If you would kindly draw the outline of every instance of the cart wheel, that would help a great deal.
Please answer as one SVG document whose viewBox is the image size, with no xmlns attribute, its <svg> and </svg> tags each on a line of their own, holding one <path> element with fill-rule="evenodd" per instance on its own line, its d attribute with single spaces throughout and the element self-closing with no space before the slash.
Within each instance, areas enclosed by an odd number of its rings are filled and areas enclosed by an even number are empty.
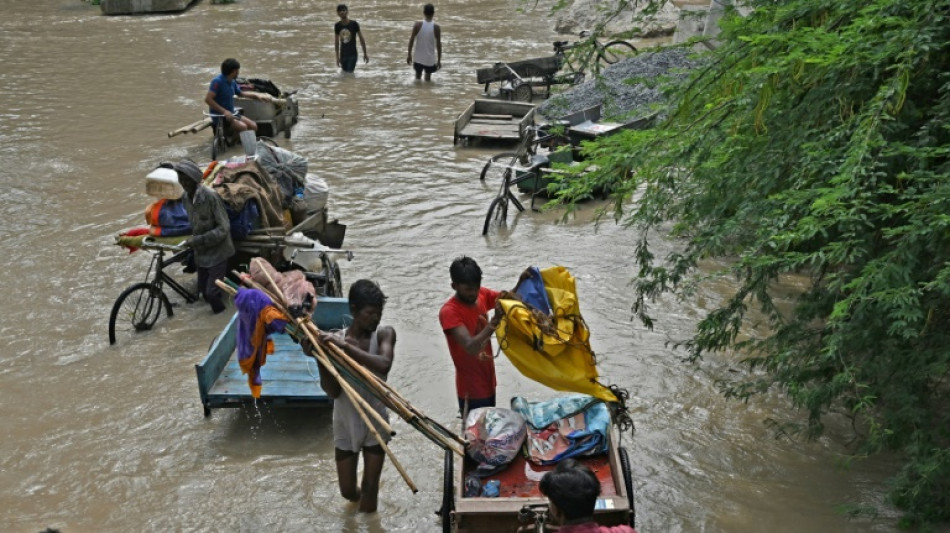
<svg viewBox="0 0 950 533">
<path fill-rule="evenodd" d="M 533 91 L 531 85 L 528 83 L 520 83 L 513 88 L 512 95 L 514 100 L 519 101 L 530 102 L 533 98 Z"/>
<path fill-rule="evenodd" d="M 110 313 L 109 326 L 109 337 L 110 345 L 115 345 L 117 338 L 117 332 L 129 334 L 133 332 L 150 330 L 161 315 L 162 305 L 170 310 L 170 303 L 162 290 L 146 282 L 140 282 L 133 285 L 122 292 L 115 302 Z"/>
<path fill-rule="evenodd" d="M 629 526 L 635 527 L 636 517 L 634 498 L 632 476 L 628 454 L 626 448 L 622 446 L 618 450 L 619 452 L 620 464 L 622 472 L 624 484 L 627 495 L 630 512 Z"/>
<path fill-rule="evenodd" d="M 204 406 L 203 409 L 204 417 L 210 417 L 211 413 L 211 409 L 206 406 Z"/>
<path fill-rule="evenodd" d="M 454 481 L 453 462 L 453 453 L 450 449 L 445 451 L 444 470 L 443 495 L 442 505 L 440 511 L 443 533 L 451 533 L 452 528 L 454 505 L 453 485 Z"/>
</svg>

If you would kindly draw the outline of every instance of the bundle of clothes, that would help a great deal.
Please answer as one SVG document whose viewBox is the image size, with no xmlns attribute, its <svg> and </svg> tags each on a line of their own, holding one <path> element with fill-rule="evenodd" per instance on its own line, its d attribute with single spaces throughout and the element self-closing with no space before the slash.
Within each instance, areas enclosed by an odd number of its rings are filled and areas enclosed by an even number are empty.
<svg viewBox="0 0 950 533">
<path fill-rule="evenodd" d="M 203 184 L 215 190 L 223 200 L 229 216 L 232 239 L 241 240 L 247 237 L 252 230 L 260 228 L 289 228 L 306 218 L 307 210 L 303 195 L 308 163 L 305 157 L 258 141 L 256 158 L 246 162 L 213 161 L 204 169 Z M 188 236 L 192 231 L 183 201 L 179 194 L 177 198 L 159 198 L 145 208 L 146 228 L 133 228 L 119 235 L 118 243 L 132 250 L 140 246 L 144 237 L 159 238 L 166 242 L 173 240 L 168 238 Z"/>
<path fill-rule="evenodd" d="M 247 375 L 249 388 L 254 398 L 260 398 L 263 385 L 260 367 L 265 366 L 267 355 L 274 353 L 274 345 L 270 334 L 284 332 L 291 318 L 308 315 L 313 312 L 317 299 L 314 286 L 307 280 L 302 272 L 295 270 L 284 273 L 278 272 L 270 263 L 260 258 L 255 258 L 251 263 L 247 276 L 272 293 L 283 295 L 286 300 L 287 308 L 292 317 L 289 317 L 274 306 L 269 296 L 261 290 L 240 288 L 235 298 L 235 305 L 238 311 L 237 348 L 238 361 L 242 372 Z"/>
<path fill-rule="evenodd" d="M 466 418 L 464 437 L 468 443 L 467 454 L 479 464 L 473 474 L 481 477 L 490 476 L 506 468 L 522 452 L 528 461 L 541 466 L 553 465 L 567 458 L 599 455 L 607 452 L 610 414 L 607 404 L 598 398 L 582 394 L 572 394 L 545 401 L 531 402 L 522 397 L 512 398 L 511 409 L 495 407 L 478 408 L 471 411 Z"/>
</svg>

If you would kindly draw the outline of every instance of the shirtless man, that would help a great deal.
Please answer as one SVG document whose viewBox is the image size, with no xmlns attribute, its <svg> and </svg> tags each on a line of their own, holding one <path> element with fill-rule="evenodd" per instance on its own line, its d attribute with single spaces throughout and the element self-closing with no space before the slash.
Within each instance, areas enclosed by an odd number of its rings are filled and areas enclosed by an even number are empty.
<svg viewBox="0 0 950 533">
<path fill-rule="evenodd" d="M 321 387 L 334 399 L 333 414 L 333 429 L 336 463 L 340 493 L 347 500 L 358 503 L 360 512 L 373 512 L 377 510 L 379 482 L 386 454 L 368 427 L 356 411 L 349 397 L 343 392 L 339 383 L 326 369 L 320 367 Z M 386 298 L 377 284 L 369 280 L 362 279 L 355 282 L 350 288 L 348 296 L 353 321 L 350 327 L 337 334 L 320 333 L 320 340 L 325 343 L 331 343 L 342 349 L 349 357 L 385 381 L 393 361 L 396 335 L 392 326 L 379 326 Z M 356 383 L 351 383 L 356 391 L 388 422 L 388 412 L 382 403 Z M 364 463 L 362 479 L 357 487 L 357 467 L 361 451 Z M 377 432 L 387 442 L 391 437 L 389 433 L 377 427 Z"/>
</svg>

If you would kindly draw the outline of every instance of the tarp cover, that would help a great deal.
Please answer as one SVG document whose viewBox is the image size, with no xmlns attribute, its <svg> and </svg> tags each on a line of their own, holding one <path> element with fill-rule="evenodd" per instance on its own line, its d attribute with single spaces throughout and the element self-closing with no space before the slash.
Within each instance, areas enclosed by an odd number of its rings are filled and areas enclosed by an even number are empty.
<svg viewBox="0 0 950 533">
<path fill-rule="evenodd" d="M 589 341 L 589 331 L 580 313 L 574 278 L 565 267 L 557 266 L 539 270 L 553 314 L 545 314 L 516 300 L 506 299 L 499 300 L 506 316 L 496 329 L 496 336 L 503 351 L 517 369 L 527 377 L 556 390 L 583 393 L 608 402 L 618 402 L 617 398 L 611 390 L 597 381 L 598 373 Z"/>
<path fill-rule="evenodd" d="M 308 164 L 308 160 L 304 157 L 283 148 L 271 146 L 263 141 L 258 141 L 256 149 L 256 155 L 259 163 L 280 186 L 282 194 L 282 206 L 286 208 L 290 206 L 291 201 L 297 189 L 305 187 Z"/>
</svg>

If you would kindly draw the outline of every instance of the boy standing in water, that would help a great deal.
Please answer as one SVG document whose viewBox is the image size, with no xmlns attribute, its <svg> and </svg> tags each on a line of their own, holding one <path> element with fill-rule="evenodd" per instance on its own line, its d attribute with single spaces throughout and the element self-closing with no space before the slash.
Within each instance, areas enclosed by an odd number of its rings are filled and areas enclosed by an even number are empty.
<svg viewBox="0 0 950 533">
<path fill-rule="evenodd" d="M 494 407 L 496 383 L 495 368 L 490 339 L 504 314 L 496 306 L 500 292 L 482 286 L 482 272 L 478 264 L 470 257 L 460 256 L 450 264 L 451 287 L 456 292 L 440 309 L 439 318 L 456 371 L 456 389 L 460 414 L 481 407 Z M 518 285 L 530 276 L 530 268 L 519 276 Z M 488 312 L 494 309 L 495 313 L 489 321 Z M 515 293 L 518 284 L 510 292 Z"/>
<path fill-rule="evenodd" d="M 430 2 L 423 7 L 424 20 L 415 23 L 409 42 L 407 64 L 412 65 L 415 71 L 417 80 L 422 79 L 422 73 L 425 72 L 425 81 L 431 81 L 431 74 L 440 69 L 442 53 L 441 38 L 441 32 L 438 24 L 433 23 L 434 7 Z"/>
<path fill-rule="evenodd" d="M 348 7 L 344 4 L 337 5 L 337 13 L 341 20 L 334 25 L 335 37 L 335 44 L 336 62 L 343 72 L 348 73 L 354 72 L 358 59 L 358 53 L 355 40 L 358 36 L 363 51 L 364 63 L 368 63 L 369 60 L 363 35 L 360 29 L 359 23 L 354 20 L 348 19 Z"/>
</svg>

